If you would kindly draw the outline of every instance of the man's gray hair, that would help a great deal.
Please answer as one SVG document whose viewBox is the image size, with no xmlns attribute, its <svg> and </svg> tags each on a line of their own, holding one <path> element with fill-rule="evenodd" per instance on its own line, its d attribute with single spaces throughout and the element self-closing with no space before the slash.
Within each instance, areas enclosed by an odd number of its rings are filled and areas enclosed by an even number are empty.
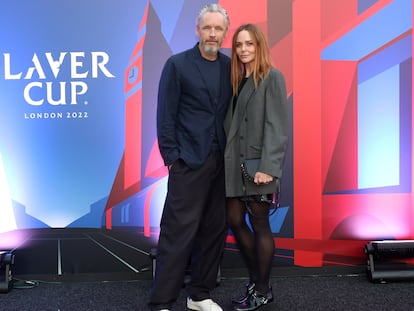
<svg viewBox="0 0 414 311">
<path fill-rule="evenodd" d="M 220 6 L 219 4 L 215 3 L 210 3 L 212 4 L 208 4 L 201 9 L 197 18 L 197 27 L 198 25 L 199 27 L 200 21 L 206 13 L 213 12 L 218 12 L 222 14 L 225 20 L 227 30 L 230 24 L 230 21 L 228 15 L 225 9 Z"/>
</svg>

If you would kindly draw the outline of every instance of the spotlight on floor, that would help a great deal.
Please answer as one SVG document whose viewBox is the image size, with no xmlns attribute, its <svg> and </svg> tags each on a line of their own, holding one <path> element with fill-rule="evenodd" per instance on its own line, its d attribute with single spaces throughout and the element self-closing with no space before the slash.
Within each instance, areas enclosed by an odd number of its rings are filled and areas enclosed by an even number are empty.
<svg viewBox="0 0 414 311">
<path fill-rule="evenodd" d="M 414 240 L 381 240 L 377 241 L 372 241 L 367 243 L 364 248 L 367 258 L 367 272 L 369 279 L 373 282 L 400 281 L 398 280 L 414 280 L 414 266 L 408 263 L 408 258 L 414 258 Z"/>
<path fill-rule="evenodd" d="M 14 254 L 13 254 L 9 251 L 0 251 L 0 293 L 6 293 L 10 291 L 12 287 L 12 274 L 11 267 L 14 263 Z"/>
</svg>

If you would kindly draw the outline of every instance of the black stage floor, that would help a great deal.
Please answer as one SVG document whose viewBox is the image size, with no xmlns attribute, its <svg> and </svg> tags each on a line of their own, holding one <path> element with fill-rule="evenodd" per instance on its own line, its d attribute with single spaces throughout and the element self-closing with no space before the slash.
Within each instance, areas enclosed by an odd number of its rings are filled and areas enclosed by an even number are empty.
<svg viewBox="0 0 414 311">
<path fill-rule="evenodd" d="M 15 256 L 13 267 L 13 275 L 23 279 L 32 278 L 48 281 L 111 281 L 134 280 L 151 280 L 153 263 L 150 253 L 156 246 L 156 238 L 147 238 L 135 228 L 111 230 L 87 228 L 79 228 L 73 229 L 69 228 L 59 229 L 32 229 L 0 234 L 0 250 L 7 250 L 12 252 Z M 275 275 L 302 275 L 304 270 L 306 274 L 331 274 L 332 272 L 341 274 L 343 270 L 354 273 L 364 271 L 362 266 L 344 267 L 338 266 L 310 268 L 304 269 L 281 262 L 275 261 L 273 270 Z M 221 272 L 223 276 L 233 278 L 246 277 L 246 272 L 237 247 L 231 245 L 225 249 L 221 266 Z M 2 248 L 6 241 L 12 246 L 8 248 Z"/>
<path fill-rule="evenodd" d="M 113 281 L 152 280 L 153 270 L 153 258 L 150 251 L 156 247 L 156 237 L 145 237 L 139 228 L 124 228 L 111 230 L 91 228 L 54 228 L 52 229 L 37 229 L 21 230 L 0 234 L 0 251 L 4 250 L 11 251 L 14 255 L 14 263 L 11 268 L 13 276 L 20 279 L 33 279 L 56 282 L 74 281 L 78 282 L 89 281 Z M 348 266 L 337 265 L 311 268 L 296 267 L 275 258 L 272 276 L 324 275 L 365 273 L 365 266 L 360 265 Z M 237 248 L 232 244 L 227 244 L 224 253 L 221 265 L 221 276 L 225 278 L 243 278 L 248 276 Z"/>
<path fill-rule="evenodd" d="M 152 268 L 153 262 L 150 253 L 156 246 L 156 238 L 147 238 L 135 228 L 113 230 L 81 228 L 72 229 L 66 228 L 62 229 L 32 229 L 0 234 L 0 250 L 10 251 L 14 254 L 13 275 L 23 278 L 40 278 L 46 281 L 94 281 L 105 280 L 112 281 L 152 279 Z M 225 250 L 221 266 L 223 272 L 233 277 L 242 277 L 246 275 L 243 263 L 236 247 L 230 247 Z M 9 244 L 8 248 L 3 246 Z"/>
<path fill-rule="evenodd" d="M 152 281 L 152 262 L 149 251 L 155 246 L 155 241 L 130 230 L 70 229 L 37 229 L 18 232 L 18 239 L 10 234 L 0 234 L 0 248 L 15 241 L 14 247 L 10 249 L 16 257 L 11 269 L 13 277 L 11 290 L 6 293 L 0 293 L 0 310 L 43 310 L 65 311 L 70 310 L 147 310 L 146 303 Z M 272 271 L 272 281 L 275 302 L 259 310 L 265 311 L 288 310 L 414 310 L 414 281 L 390 282 L 375 284 L 368 280 L 365 266 L 338 266 L 309 268 L 275 265 Z M 232 248 L 224 253 L 221 272 L 221 279 L 212 297 L 226 310 L 231 310 L 230 297 L 241 292 L 248 278 L 238 253 Z M 173 309 L 181 311 L 185 310 L 185 292 L 183 288 L 181 295 Z"/>
</svg>

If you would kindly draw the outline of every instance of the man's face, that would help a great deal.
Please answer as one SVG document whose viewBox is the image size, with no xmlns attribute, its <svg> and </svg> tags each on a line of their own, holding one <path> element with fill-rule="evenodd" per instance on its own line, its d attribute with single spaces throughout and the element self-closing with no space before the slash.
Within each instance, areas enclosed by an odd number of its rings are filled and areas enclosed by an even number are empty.
<svg viewBox="0 0 414 311">
<path fill-rule="evenodd" d="M 199 38 L 199 42 L 200 48 L 202 55 L 208 58 L 216 55 L 223 42 L 227 32 L 227 28 L 224 16 L 218 12 L 207 12 L 203 17 L 196 28 L 196 32 Z"/>
</svg>

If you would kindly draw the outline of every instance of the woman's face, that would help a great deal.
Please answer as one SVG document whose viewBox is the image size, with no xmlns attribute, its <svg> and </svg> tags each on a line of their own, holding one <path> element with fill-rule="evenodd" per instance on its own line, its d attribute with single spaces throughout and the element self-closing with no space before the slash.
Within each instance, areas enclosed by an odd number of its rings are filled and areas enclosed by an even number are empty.
<svg viewBox="0 0 414 311">
<path fill-rule="evenodd" d="M 251 37 L 249 32 L 246 30 L 241 30 L 237 36 L 237 37 L 235 45 L 236 53 L 240 61 L 244 64 L 252 64 L 255 60 L 255 46 L 254 42 Z"/>
</svg>

